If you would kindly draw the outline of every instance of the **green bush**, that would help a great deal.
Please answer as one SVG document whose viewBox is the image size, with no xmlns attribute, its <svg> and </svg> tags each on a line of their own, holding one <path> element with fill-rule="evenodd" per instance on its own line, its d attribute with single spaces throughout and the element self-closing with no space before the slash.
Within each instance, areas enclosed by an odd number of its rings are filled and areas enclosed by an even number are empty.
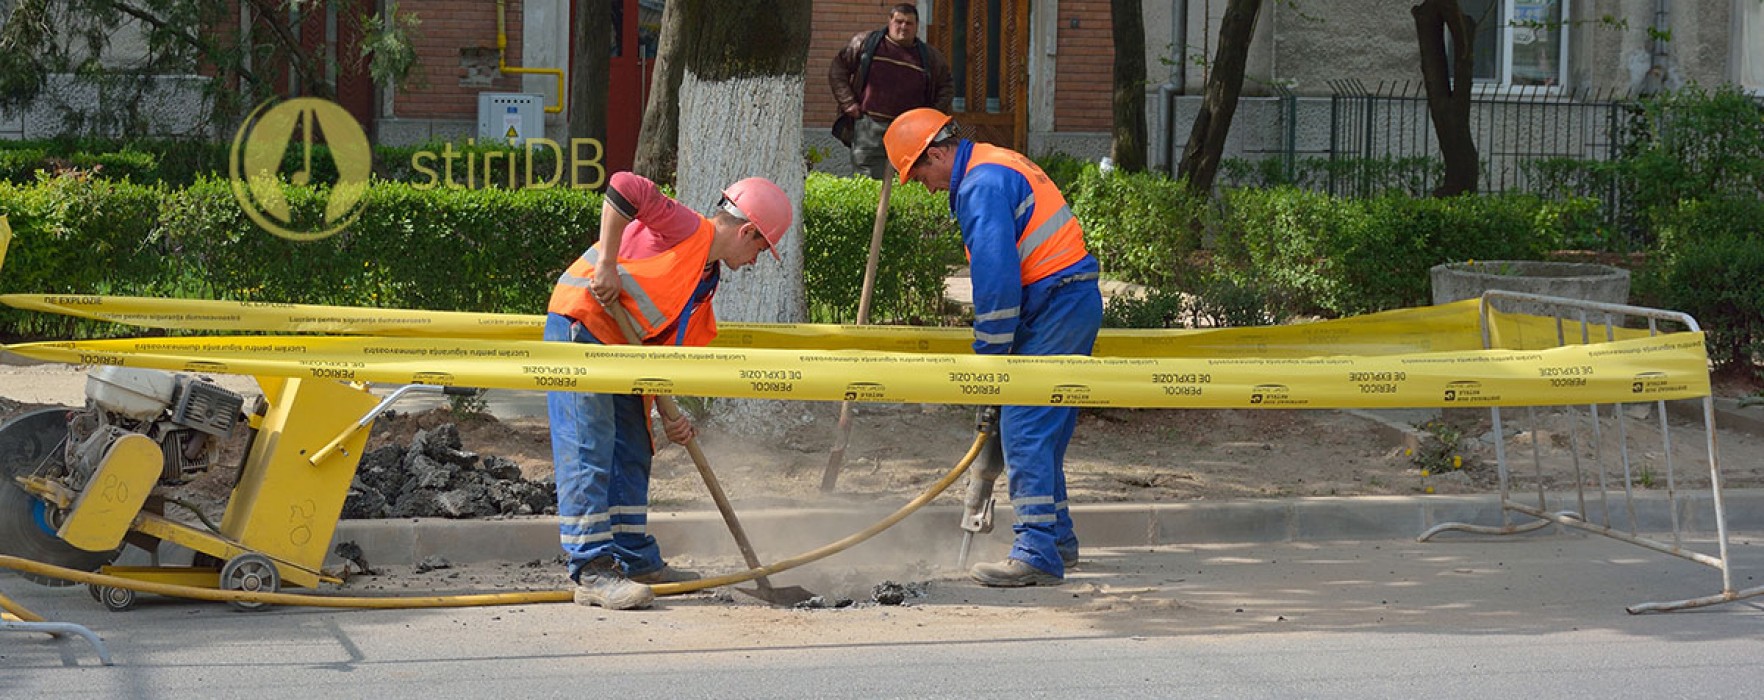
<svg viewBox="0 0 1764 700">
<path fill-rule="evenodd" d="M 160 140 L 118 141 L 86 138 L 22 142 L 0 142 L 0 181 L 30 185 L 41 172 L 47 174 L 69 168 L 87 171 L 90 176 L 180 187 L 189 186 L 205 178 L 227 178 L 231 142 Z M 445 177 L 444 155 L 454 153 L 452 181 L 463 184 L 467 179 L 467 162 L 478 163 L 473 173 L 481 179 L 486 155 L 495 154 L 494 183 L 505 185 L 510 154 L 514 156 L 516 186 L 526 184 L 528 159 L 524 149 L 512 149 L 505 145 L 437 142 L 413 146 L 373 148 L 374 174 L 381 179 L 422 185 Z M 291 148 L 284 154 L 283 171 L 290 172 L 310 167 L 311 183 L 335 183 L 338 175 L 327 145 L 315 144 L 309 164 L 302 150 Z M 537 146 L 531 159 L 535 179 L 551 180 L 561 153 Z M 584 166 L 579 178 L 587 185 L 604 174 Z M 420 153 L 434 154 L 421 164 L 435 174 L 420 172 L 412 158 Z M 572 174 L 565 168 L 557 174 L 567 188 Z"/>
<path fill-rule="evenodd" d="M 1235 273 L 1232 278 L 1262 289 L 1282 316 L 1302 314 L 1351 315 L 1430 303 L 1428 268 L 1439 263 L 1472 259 L 1536 260 L 1561 244 L 1566 220 L 1585 207 L 1584 203 L 1552 203 L 1528 195 L 1474 196 L 1440 199 L 1388 195 L 1366 200 L 1346 200 L 1292 188 L 1229 191 L 1216 263 Z"/>
<path fill-rule="evenodd" d="M 1183 184 L 1155 173 L 1103 173 L 1094 165 L 1088 165 L 1071 186 L 1063 191 L 1085 234 L 1087 248 L 1099 260 L 1103 273 L 1111 278 L 1156 287 L 1180 287 L 1185 280 L 1189 255 L 1200 247 L 1202 230 L 1211 217 L 1210 201 L 1190 194 Z"/>
<path fill-rule="evenodd" d="M 869 318 L 872 323 L 938 324 L 942 321 L 944 281 L 951 269 L 964 263 L 960 233 L 949 212 L 947 196 L 911 183 L 892 189 Z M 803 273 L 811 322 L 852 323 L 856 321 L 881 182 L 863 177 L 840 178 L 811 172 L 805 186 L 802 227 L 804 260 Z"/>
<path fill-rule="evenodd" d="M 1180 328 L 1188 325 L 1190 308 L 1186 296 L 1182 293 L 1168 288 L 1147 288 L 1144 294 L 1121 294 L 1109 298 L 1104 310 L 1103 326 L 1107 328 Z"/>
<path fill-rule="evenodd" d="M 1692 314 L 1706 332 L 1710 356 L 1718 368 L 1747 371 L 1764 348 L 1764 203 L 1754 198 L 1687 202 L 1662 217 L 1660 249 L 1643 284 L 1659 306 Z"/>
<path fill-rule="evenodd" d="M 581 190 L 418 190 L 404 183 L 378 183 L 366 191 L 361 215 L 345 232 L 316 242 L 298 243 L 267 234 L 244 216 L 226 182 L 207 178 L 182 189 L 60 176 L 31 186 L 0 184 L 0 214 L 9 214 L 16 237 L 0 278 L 0 292 L 122 294 L 470 311 L 542 313 L 557 274 L 590 243 L 599 228 L 600 196 Z M 61 317 L 6 311 L 0 317 L 14 333 L 39 337 L 88 335 L 87 327 Z M 318 216 L 325 202 L 323 190 L 290 189 L 290 205 L 297 215 Z"/>
<path fill-rule="evenodd" d="M 1053 152 L 1034 159 L 1035 162 L 1062 192 L 1069 192 L 1072 185 L 1086 169 L 1096 167 L 1092 162 L 1060 152 Z"/>
</svg>

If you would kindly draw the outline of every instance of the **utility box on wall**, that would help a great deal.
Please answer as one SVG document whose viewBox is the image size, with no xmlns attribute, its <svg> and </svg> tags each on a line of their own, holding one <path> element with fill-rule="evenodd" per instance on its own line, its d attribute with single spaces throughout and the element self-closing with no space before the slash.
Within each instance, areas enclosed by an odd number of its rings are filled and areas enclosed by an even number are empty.
<svg viewBox="0 0 1764 700">
<path fill-rule="evenodd" d="M 504 143 L 514 146 L 522 146 L 527 138 L 544 138 L 544 96 L 539 94 L 483 92 L 478 94 L 478 142 L 482 144 L 499 144 Z"/>
</svg>

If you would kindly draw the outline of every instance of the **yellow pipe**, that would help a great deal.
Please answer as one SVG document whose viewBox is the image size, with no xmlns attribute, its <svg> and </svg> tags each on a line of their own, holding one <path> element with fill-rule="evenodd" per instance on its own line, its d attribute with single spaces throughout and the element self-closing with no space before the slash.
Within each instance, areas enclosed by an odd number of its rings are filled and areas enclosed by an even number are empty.
<svg viewBox="0 0 1764 700">
<path fill-rule="evenodd" d="M 565 74 L 561 68 L 543 68 L 509 67 L 505 62 L 507 40 L 505 28 L 505 0 L 497 0 L 497 33 L 498 67 L 500 72 L 514 74 L 541 74 L 554 75 L 557 81 L 558 93 L 558 104 L 545 106 L 544 111 L 548 113 L 562 113 L 565 95 Z"/>
<path fill-rule="evenodd" d="M 9 615 L 9 619 L 14 618 L 18 621 L 29 622 L 44 622 L 45 619 L 0 593 L 0 609 L 5 611 Z"/>
<path fill-rule="evenodd" d="M 159 583 L 80 571 L 0 554 L 0 567 L 60 579 L 174 597 L 215 601 L 244 602 L 313 607 L 389 609 L 471 607 L 562 602 L 573 601 L 573 590 L 439 596 L 364 597 L 237 591 Z M 947 474 L 908 504 L 864 530 L 809 552 L 743 572 L 687 582 L 651 586 L 657 596 L 669 596 L 748 581 L 780 572 L 833 555 L 872 537 L 926 505 L 964 473 L 980 453 L 988 435 L 979 433 L 969 451 Z M 21 617 L 29 616 L 29 612 L 0 595 L 0 604 Z"/>
</svg>

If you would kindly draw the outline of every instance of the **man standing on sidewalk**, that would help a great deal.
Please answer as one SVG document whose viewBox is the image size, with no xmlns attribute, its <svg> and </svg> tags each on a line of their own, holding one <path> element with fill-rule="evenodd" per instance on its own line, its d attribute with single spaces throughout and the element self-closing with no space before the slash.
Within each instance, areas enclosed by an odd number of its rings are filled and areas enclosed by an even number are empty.
<svg viewBox="0 0 1764 700">
<path fill-rule="evenodd" d="M 1059 190 L 1039 167 L 1013 150 L 956 138 L 950 116 L 932 109 L 915 109 L 900 115 L 884 136 L 889 160 L 900 173 L 900 182 L 918 181 L 934 192 L 947 190 L 971 265 L 976 352 L 983 354 L 1090 355 L 1100 327 L 1103 307 L 1098 284 L 1099 264 L 1086 250 L 1082 231 Z M 1063 460 L 1077 421 L 1076 408 L 1047 406 L 1003 406 L 1000 425 L 1011 503 L 1016 514 L 1014 547 L 1005 562 L 977 564 L 970 572 L 974 579 L 987 586 L 1056 585 L 1078 557 L 1078 543 L 1068 511 Z"/>
<path fill-rule="evenodd" d="M 775 246 L 792 224 L 793 206 L 781 187 L 764 178 L 747 178 L 727 187 L 713 214 L 706 218 L 661 193 L 653 182 L 626 171 L 610 177 L 604 200 L 598 242 L 570 265 L 554 286 L 543 338 L 548 341 L 625 345 L 627 338 L 608 308 L 620 306 L 638 328 L 644 344 L 706 346 L 717 333 L 711 302 L 724 266 L 737 270 L 753 263 L 763 250 L 778 258 Z M 548 405 L 557 489 L 560 537 L 579 604 L 620 610 L 647 607 L 654 599 L 648 585 L 698 578 L 664 565 L 655 538 L 646 532 L 652 448 L 648 403 L 641 395 L 549 392 Z M 683 443 L 696 435 L 691 422 L 683 416 L 663 426 L 670 440 Z"/>
<path fill-rule="evenodd" d="M 841 113 L 833 131 L 851 150 L 852 163 L 857 172 L 879 180 L 886 175 L 886 158 L 881 139 L 892 120 L 909 109 L 929 106 L 948 113 L 954 97 L 954 84 L 949 65 L 941 53 L 917 38 L 918 14 L 915 4 L 903 3 L 892 7 L 886 29 L 856 35 L 834 58 L 828 72 L 830 86 Z"/>
</svg>

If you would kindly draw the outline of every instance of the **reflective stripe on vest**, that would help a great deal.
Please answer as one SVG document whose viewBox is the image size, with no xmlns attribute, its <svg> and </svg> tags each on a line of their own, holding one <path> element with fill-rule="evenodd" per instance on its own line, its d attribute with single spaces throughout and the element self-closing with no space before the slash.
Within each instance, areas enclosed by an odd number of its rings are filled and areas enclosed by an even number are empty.
<svg viewBox="0 0 1764 700">
<path fill-rule="evenodd" d="M 708 261 L 715 228 L 709 220 L 701 218 L 698 230 L 674 247 L 657 255 L 640 259 L 619 259 L 616 266 L 623 288 L 621 304 L 640 328 L 646 343 L 683 313 L 702 275 L 681 272 L 703 270 Z M 548 307 L 549 311 L 565 315 L 580 322 L 602 343 L 621 344 L 627 341 L 616 322 L 593 297 L 590 287 L 599 253 L 597 244 L 575 260 L 556 282 Z M 707 324 L 691 324 L 714 329 L 714 320 Z M 694 313 L 711 314 L 708 306 Z"/>
<path fill-rule="evenodd" d="M 1031 194 L 1013 207 L 1014 216 L 1020 219 L 1025 212 L 1034 210 L 1025 228 L 1017 237 L 1022 284 L 1026 286 L 1046 278 L 1083 259 L 1087 254 L 1081 227 L 1058 189 L 1039 167 L 1023 156 L 1013 151 L 982 143 L 974 143 L 967 165 L 967 173 L 983 163 L 1000 165 L 1022 174 L 1031 186 Z"/>
</svg>

